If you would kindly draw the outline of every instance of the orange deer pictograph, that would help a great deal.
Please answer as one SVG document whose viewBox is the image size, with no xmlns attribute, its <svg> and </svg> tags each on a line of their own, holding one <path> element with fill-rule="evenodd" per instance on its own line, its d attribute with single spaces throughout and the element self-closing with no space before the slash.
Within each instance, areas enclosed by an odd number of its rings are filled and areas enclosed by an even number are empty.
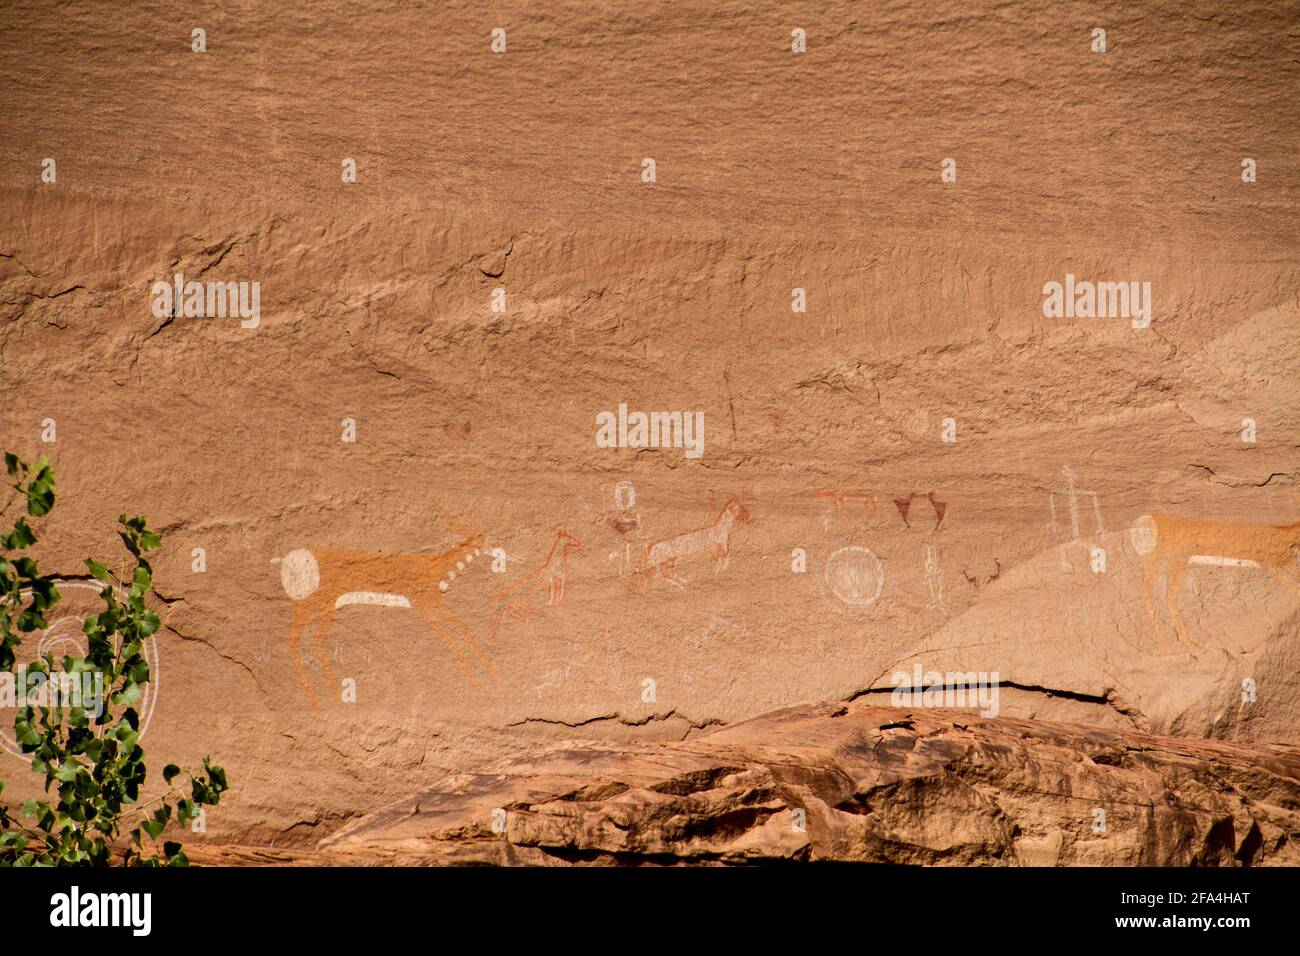
<svg viewBox="0 0 1300 956">
<path fill-rule="evenodd" d="M 320 708 L 302 665 L 300 642 L 304 632 L 314 619 L 320 618 L 313 644 L 329 687 L 336 686 L 323 645 L 337 610 L 351 604 L 412 608 L 441 635 L 470 685 L 479 686 L 451 635 L 453 630 L 475 654 L 486 671 L 494 680 L 497 674 L 463 623 L 448 609 L 443 596 L 455 580 L 482 552 L 484 533 L 467 534 L 452 528 L 462 539 L 440 554 L 388 553 L 332 549 L 297 549 L 272 562 L 279 563 L 283 588 L 293 602 L 288 645 L 296 670 L 314 710 Z"/>
<path fill-rule="evenodd" d="M 1162 568 L 1166 573 L 1165 602 L 1178 637 L 1190 649 L 1200 648 L 1189 636 L 1176 604 L 1179 589 L 1191 564 L 1225 567 L 1261 567 L 1276 581 L 1300 592 L 1300 575 L 1293 556 L 1300 543 L 1300 522 L 1287 525 L 1268 525 L 1225 522 L 1168 515 L 1152 515 L 1138 518 L 1130 532 L 1135 551 L 1145 557 L 1142 591 L 1143 602 L 1152 627 L 1162 647 L 1170 650 L 1156 616 L 1151 597 L 1154 583 Z"/>
<path fill-rule="evenodd" d="M 864 492 L 849 492 L 834 490 L 821 490 L 811 493 L 810 497 L 815 501 L 828 500 L 832 503 L 837 517 L 843 517 L 846 509 L 846 504 L 856 501 L 861 502 L 864 515 L 870 514 L 873 518 L 877 513 L 877 499 L 875 495 Z"/>
<path fill-rule="evenodd" d="M 560 606 L 564 604 L 568 570 L 568 553 L 581 547 L 582 542 L 562 529 L 557 535 L 548 555 L 541 565 L 520 580 L 504 588 L 495 595 L 488 616 L 488 641 L 492 640 L 505 621 L 522 622 L 540 610 L 532 602 L 533 596 L 543 591 L 547 593 L 546 606 Z"/>
<path fill-rule="evenodd" d="M 732 498 L 725 504 L 712 524 L 651 543 L 646 550 L 642 566 L 638 573 L 644 577 L 652 573 L 665 578 L 681 589 L 686 583 L 673 574 L 678 562 L 703 555 L 711 556 L 715 562 L 715 575 L 725 569 L 729 562 L 729 542 L 734 523 L 748 524 L 751 519 L 747 508 L 738 498 Z"/>
</svg>

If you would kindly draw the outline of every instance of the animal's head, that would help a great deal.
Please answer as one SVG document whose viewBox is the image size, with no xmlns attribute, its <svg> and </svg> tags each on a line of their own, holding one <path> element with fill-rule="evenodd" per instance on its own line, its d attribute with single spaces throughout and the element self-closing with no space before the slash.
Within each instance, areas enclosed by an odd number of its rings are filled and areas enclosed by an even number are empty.
<svg viewBox="0 0 1300 956">
<path fill-rule="evenodd" d="M 741 500 L 737 499 L 732 499 L 724 506 L 724 511 L 730 513 L 734 519 L 743 524 L 748 524 L 751 520 L 750 512 Z"/>
<path fill-rule="evenodd" d="M 450 518 L 444 518 L 444 522 L 448 529 L 459 538 L 456 546 L 463 549 L 474 549 L 483 550 L 487 533 L 481 529 L 472 530 L 455 522 Z"/>
<path fill-rule="evenodd" d="M 563 550 L 568 550 L 581 548 L 581 542 L 575 537 L 567 532 L 562 530 L 557 534 L 557 542 Z"/>
</svg>

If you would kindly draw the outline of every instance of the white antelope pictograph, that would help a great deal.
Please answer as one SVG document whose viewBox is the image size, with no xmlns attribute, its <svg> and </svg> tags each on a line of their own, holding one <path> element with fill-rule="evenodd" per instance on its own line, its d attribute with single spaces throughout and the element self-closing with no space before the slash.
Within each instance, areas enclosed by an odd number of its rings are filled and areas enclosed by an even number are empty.
<svg viewBox="0 0 1300 956">
<path fill-rule="evenodd" d="M 1168 515 L 1149 515 L 1138 518 L 1130 532 L 1135 550 L 1145 557 L 1142 593 L 1145 609 L 1161 646 L 1169 650 L 1151 600 L 1154 583 L 1162 568 L 1166 573 L 1165 602 L 1178 637 L 1191 651 L 1200 647 L 1189 636 L 1176 604 L 1179 588 L 1191 564 L 1225 567 L 1262 567 L 1274 580 L 1300 592 L 1300 569 L 1296 567 L 1295 552 L 1300 543 L 1300 521 L 1286 526 L 1224 522 Z"/>
<path fill-rule="evenodd" d="M 314 709 L 318 709 L 316 697 L 303 669 L 300 644 L 304 632 L 314 619 L 320 619 L 314 640 L 315 651 L 329 687 L 336 687 L 323 644 L 338 609 L 353 604 L 413 608 L 445 641 L 455 661 L 472 687 L 479 685 L 457 646 L 452 631 L 473 651 L 488 674 L 496 680 L 496 672 L 463 623 L 448 608 L 443 597 L 453 582 L 482 552 L 484 532 L 469 534 L 450 528 L 462 537 L 455 545 L 438 554 L 388 553 L 333 549 L 298 549 L 272 561 L 280 564 L 282 586 L 293 602 L 288 645 L 300 680 Z"/>
<path fill-rule="evenodd" d="M 712 524 L 701 528 L 656 541 L 648 546 L 639 573 L 644 576 L 653 573 L 665 578 L 681 589 L 686 583 L 673 573 L 677 565 L 683 560 L 706 555 L 715 560 L 715 575 L 725 569 L 729 562 L 729 544 L 733 526 L 737 522 L 748 524 L 751 519 L 747 508 L 738 498 L 732 498 L 725 504 Z"/>
</svg>

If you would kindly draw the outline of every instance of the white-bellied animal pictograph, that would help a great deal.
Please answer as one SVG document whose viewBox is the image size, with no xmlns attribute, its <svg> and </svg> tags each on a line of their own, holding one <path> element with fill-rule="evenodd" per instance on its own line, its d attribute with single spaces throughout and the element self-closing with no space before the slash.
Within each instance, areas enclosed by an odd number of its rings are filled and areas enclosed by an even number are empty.
<svg viewBox="0 0 1300 956">
<path fill-rule="evenodd" d="M 320 619 L 314 638 L 315 651 L 329 687 L 336 685 L 323 645 L 338 608 L 354 604 L 414 609 L 441 636 L 468 682 L 477 688 L 478 683 L 454 639 L 453 633 L 469 647 L 489 676 L 496 680 L 495 670 L 466 627 L 449 609 L 443 597 L 453 583 L 483 552 L 484 532 L 466 533 L 451 529 L 462 536 L 455 544 L 438 554 L 390 553 L 318 548 L 295 550 L 272 560 L 280 564 L 281 581 L 287 595 L 293 600 L 291 625 L 288 637 L 289 649 L 300 681 L 314 709 L 319 706 L 302 665 L 300 642 L 304 632 L 314 619 Z"/>
</svg>

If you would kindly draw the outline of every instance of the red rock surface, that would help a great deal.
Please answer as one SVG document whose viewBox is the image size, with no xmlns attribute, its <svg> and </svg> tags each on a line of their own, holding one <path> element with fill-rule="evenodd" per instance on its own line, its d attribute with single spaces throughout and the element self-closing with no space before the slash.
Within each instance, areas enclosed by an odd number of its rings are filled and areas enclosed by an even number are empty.
<svg viewBox="0 0 1300 956">
<path fill-rule="evenodd" d="M 1284 787 L 1251 761 L 1286 761 L 1300 737 L 1300 587 L 1288 530 L 1300 516 L 1300 169 L 1294 3 L 970 3 L 785 4 L 588 2 L 199 4 L 11 1 L 0 8 L 0 444 L 54 460 L 61 502 L 41 531 L 43 568 L 72 575 L 116 553 L 116 515 L 146 513 L 165 539 L 154 573 L 162 619 L 144 744 L 154 770 L 211 756 L 227 768 L 233 789 L 189 842 L 200 853 L 302 854 L 362 818 L 371 834 L 401 830 L 375 809 L 499 760 L 505 801 L 525 758 L 578 736 L 590 742 L 548 759 L 558 778 L 578 780 L 569 752 L 642 794 L 692 767 L 744 767 L 691 796 L 592 796 L 590 816 L 556 789 L 554 809 L 513 813 L 510 842 L 483 838 L 466 807 L 444 811 L 471 835 L 450 841 L 411 830 L 415 858 L 611 859 L 619 852 L 714 860 L 785 854 L 957 861 L 1177 862 L 1286 859 Z M 917 667 L 999 675 L 998 719 L 912 716 L 935 737 L 879 736 L 898 768 L 811 742 L 837 722 L 809 711 L 805 745 L 849 775 L 795 785 L 781 778 L 765 713 L 811 700 L 871 700 Z M 350 604 L 306 627 L 283 574 L 298 551 L 453 556 L 473 533 L 507 557 L 499 571 L 478 560 L 441 593 L 436 576 L 352 575 L 311 592 L 327 614 L 340 593 L 425 588 L 484 654 L 407 608 Z M 703 412 L 706 450 L 598 448 L 595 417 L 619 407 Z M 153 314 L 151 286 L 178 272 L 205 280 L 261 282 L 260 322 Z M 1043 286 L 1065 278 L 1151 282 L 1152 321 L 1046 318 Z M 1223 526 L 1207 556 L 1270 558 L 1270 568 L 1186 562 L 1174 548 L 1142 553 L 1132 532 L 1151 514 Z M 733 500 L 745 505 L 723 563 L 706 554 L 666 575 L 637 575 L 652 545 L 712 524 Z M 752 787 L 754 806 L 692 835 L 675 832 L 654 801 L 709 820 L 708 793 L 728 807 Z M 563 534 L 572 537 L 562 597 L 545 587 L 515 609 Z M 1134 801 L 1105 840 L 1088 840 L 1086 807 L 1108 794 Z M 6 801 L 35 795 L 22 759 L 0 752 Z M 655 837 L 624 851 L 612 820 L 625 811 Z M 780 821 L 797 796 L 808 799 L 809 831 L 799 840 Z M 885 785 L 897 807 L 842 809 Z M 87 596 L 68 590 L 71 634 Z M 807 53 L 790 52 L 793 28 L 807 30 Z M 488 47 L 496 26 L 508 30 L 506 53 Z M 888 715 L 860 721 L 871 742 Z"/>
<path fill-rule="evenodd" d="M 855 702 L 806 705 L 776 711 L 688 741 L 630 746 L 578 741 L 510 758 L 444 780 L 363 818 L 324 842 L 322 849 L 352 862 L 562 864 L 742 864 L 788 860 L 959 865 L 1296 865 L 1300 833 L 1300 748 L 1252 747 L 1011 719 L 984 719 L 948 710 L 911 711 Z"/>
</svg>

